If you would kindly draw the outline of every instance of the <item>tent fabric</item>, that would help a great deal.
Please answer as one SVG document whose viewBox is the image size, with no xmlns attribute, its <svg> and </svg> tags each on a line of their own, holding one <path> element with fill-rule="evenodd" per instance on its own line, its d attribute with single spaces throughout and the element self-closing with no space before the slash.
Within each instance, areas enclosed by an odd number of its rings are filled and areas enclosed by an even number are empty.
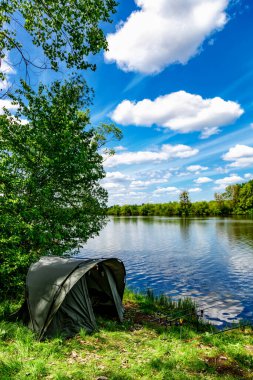
<svg viewBox="0 0 253 380">
<path fill-rule="evenodd" d="M 118 315 L 121 322 L 123 321 L 123 317 L 124 309 L 122 305 L 120 297 L 117 291 L 113 277 L 109 269 L 105 267 L 105 269 L 110 286 L 115 304 L 115 305 L 117 309 Z"/>
<path fill-rule="evenodd" d="M 105 259 L 65 258 L 53 256 L 43 257 L 36 263 L 32 264 L 28 271 L 26 285 L 26 297 L 25 304 L 21 309 L 20 314 L 20 318 L 27 321 L 30 328 L 37 333 L 40 339 L 53 336 L 59 334 L 69 337 L 74 335 L 83 328 L 90 332 L 97 328 L 95 316 L 95 313 L 103 314 L 107 313 L 117 317 L 121 322 L 123 319 L 123 311 L 122 301 L 125 285 L 125 268 L 123 263 L 119 260 L 115 258 Z"/>
<path fill-rule="evenodd" d="M 66 296 L 60 307 L 56 313 L 49 326 L 46 331 L 47 338 L 48 337 L 56 335 L 70 336 L 76 334 L 82 328 L 86 329 L 89 332 L 91 332 L 98 327 L 97 326 L 91 303 L 88 295 L 86 281 L 85 276 L 83 276 L 73 287 L 71 291 Z"/>
</svg>

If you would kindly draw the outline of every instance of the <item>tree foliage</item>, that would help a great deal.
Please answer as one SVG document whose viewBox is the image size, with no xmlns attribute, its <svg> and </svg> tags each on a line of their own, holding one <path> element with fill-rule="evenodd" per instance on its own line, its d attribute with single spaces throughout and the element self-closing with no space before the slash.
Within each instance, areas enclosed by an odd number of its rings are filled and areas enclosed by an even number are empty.
<svg viewBox="0 0 253 380">
<path fill-rule="evenodd" d="M 179 196 L 180 204 L 180 212 L 182 216 L 188 216 L 190 212 L 191 204 L 191 202 L 189 196 L 189 192 L 184 190 L 184 191 L 181 192 Z"/>
<path fill-rule="evenodd" d="M 110 22 L 110 14 L 115 12 L 116 3 L 115 0 L 21 0 L 1 0 L 0 5 L 0 46 L 1 58 L 5 57 L 6 51 L 16 50 L 26 65 L 35 63 L 31 62 L 26 50 L 17 36 L 16 29 L 18 28 L 22 31 L 26 31 L 31 36 L 33 45 L 37 47 L 41 47 L 46 57 L 49 61 L 51 68 L 55 70 L 59 69 L 59 62 L 65 62 L 68 68 L 85 69 L 89 67 L 94 70 L 95 66 L 87 61 L 88 54 L 97 54 L 101 49 L 107 49 L 107 42 L 101 27 L 101 22 Z"/>
<path fill-rule="evenodd" d="M 237 214 L 249 214 L 253 217 L 253 180 L 250 180 L 250 181 L 240 186 L 239 195 L 237 199 L 237 201 L 234 207 Z"/>
<path fill-rule="evenodd" d="M 1 291 L 22 284 L 28 265 L 42 255 L 54 254 L 59 255 L 79 247 L 90 237 L 96 236 L 106 221 L 106 213 L 107 191 L 100 185 L 100 181 L 105 175 L 103 164 L 103 156 L 97 151 L 105 142 L 105 134 L 120 136 L 120 131 L 112 126 L 102 125 L 98 130 L 89 126 L 89 114 L 79 110 L 89 103 L 89 99 L 86 85 L 79 77 L 61 85 L 56 81 L 50 88 L 40 85 L 37 94 L 25 82 L 18 94 L 12 97 L 19 108 L 14 118 L 7 110 L 0 118 L 0 131 L 1 155 L 0 166 L 1 178 L 0 185 L 1 217 L 0 228 L 2 232 L 0 258 Z"/>
</svg>

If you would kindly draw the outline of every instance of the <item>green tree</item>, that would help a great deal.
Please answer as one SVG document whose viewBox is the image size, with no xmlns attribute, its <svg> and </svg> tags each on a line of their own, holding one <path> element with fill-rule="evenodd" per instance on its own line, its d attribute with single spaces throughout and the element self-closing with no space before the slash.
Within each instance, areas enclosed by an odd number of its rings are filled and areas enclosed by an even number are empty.
<svg viewBox="0 0 253 380">
<path fill-rule="evenodd" d="M 134 216 L 138 216 L 139 214 L 139 210 L 138 205 L 132 205 L 130 206 L 131 210 L 131 215 Z"/>
<path fill-rule="evenodd" d="M 7 110 L 0 118 L 0 171 L 1 175 L 0 186 L 1 217 L 0 278 L 0 290 L 9 294 L 22 284 L 28 265 L 42 255 L 54 254 L 59 255 L 71 250 L 78 249 L 87 239 L 96 235 L 106 222 L 106 213 L 107 191 L 100 185 L 100 181 L 105 175 L 103 164 L 103 156 L 97 152 L 105 142 L 109 134 L 120 138 L 120 131 L 113 126 L 103 125 L 97 130 L 89 125 L 89 112 L 79 111 L 89 103 L 86 84 L 78 77 L 62 85 L 56 81 L 50 88 L 40 85 L 37 94 L 23 82 L 23 89 L 12 99 L 20 106 L 14 118 Z M 25 124 L 21 122 L 21 117 L 27 120 Z"/>
<path fill-rule="evenodd" d="M 223 216 L 228 215 L 231 213 L 231 208 L 230 208 L 228 203 L 227 203 L 225 195 L 220 193 L 216 193 L 214 194 L 216 205 L 216 209 L 217 215 Z"/>
<path fill-rule="evenodd" d="M 220 211 L 218 205 L 218 203 L 214 200 L 208 202 L 208 206 L 210 211 L 210 215 L 213 216 L 218 216 L 220 215 Z"/>
<path fill-rule="evenodd" d="M 253 180 L 250 180 L 250 181 L 246 183 L 241 185 L 239 193 L 239 199 L 236 208 L 236 212 L 239 214 L 248 214 L 253 215 Z"/>
<path fill-rule="evenodd" d="M 230 185 L 225 188 L 225 192 L 222 195 L 224 199 L 228 202 L 228 206 L 230 207 L 232 213 L 235 209 L 236 209 L 239 201 L 239 197 L 240 191 L 242 185 L 238 184 L 233 184 L 235 185 Z"/>
<path fill-rule="evenodd" d="M 184 190 L 184 191 L 181 192 L 179 196 L 180 206 L 180 214 L 183 216 L 188 216 L 190 212 L 191 206 L 191 202 L 189 196 L 189 192 Z"/>
<path fill-rule="evenodd" d="M 109 215 L 116 216 L 120 216 L 121 208 L 119 205 L 116 205 L 109 207 L 107 213 Z"/>
<path fill-rule="evenodd" d="M 130 205 L 123 205 L 122 207 L 121 205 L 120 215 L 123 216 L 130 216 L 132 215 L 131 210 L 131 209 Z"/>
<path fill-rule="evenodd" d="M 110 22 L 110 14 L 115 12 L 116 3 L 115 0 L 31 0 L 2 0 L 0 4 L 0 47 L 1 59 L 5 56 L 7 51 L 15 50 L 27 67 L 31 64 L 35 66 L 39 63 L 31 62 L 29 56 L 21 42 L 16 32 L 17 25 L 21 31 L 25 31 L 30 35 L 33 45 L 37 47 L 41 47 L 48 62 L 38 66 L 43 67 L 49 67 L 55 70 L 59 69 L 59 62 L 65 62 L 67 68 L 85 69 L 89 67 L 95 70 L 95 66 L 87 61 L 87 57 L 91 54 L 96 54 L 102 49 L 107 49 L 107 42 L 101 27 L 101 22 Z"/>
<path fill-rule="evenodd" d="M 198 201 L 200 202 L 196 202 L 192 203 L 191 212 L 192 215 L 197 216 L 206 216 L 210 215 L 210 211 L 208 202 L 204 201 Z"/>
<path fill-rule="evenodd" d="M 155 208 L 153 204 L 142 204 L 140 207 L 140 215 L 143 216 L 153 216 L 155 213 Z"/>
</svg>

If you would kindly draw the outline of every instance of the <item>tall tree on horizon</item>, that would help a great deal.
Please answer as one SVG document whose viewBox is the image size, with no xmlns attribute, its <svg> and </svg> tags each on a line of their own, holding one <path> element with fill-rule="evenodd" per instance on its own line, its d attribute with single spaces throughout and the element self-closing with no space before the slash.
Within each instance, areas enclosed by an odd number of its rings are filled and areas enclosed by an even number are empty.
<svg viewBox="0 0 253 380">
<path fill-rule="evenodd" d="M 180 214 L 183 216 L 188 216 L 190 212 L 191 204 L 190 198 L 189 196 L 189 192 L 185 190 L 181 192 L 179 196 L 180 210 Z"/>
</svg>

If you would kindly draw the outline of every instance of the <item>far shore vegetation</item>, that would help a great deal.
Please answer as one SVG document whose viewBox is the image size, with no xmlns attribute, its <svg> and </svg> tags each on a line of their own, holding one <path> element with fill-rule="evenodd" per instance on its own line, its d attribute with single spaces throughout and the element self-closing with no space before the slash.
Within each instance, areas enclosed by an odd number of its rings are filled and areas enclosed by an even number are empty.
<svg viewBox="0 0 253 380">
<path fill-rule="evenodd" d="M 190 216 L 197 217 L 222 216 L 231 216 L 242 215 L 252 217 L 253 215 L 253 180 L 251 180 L 246 183 L 227 186 L 224 193 L 215 193 L 214 196 L 215 199 L 210 201 L 203 201 L 191 202 L 188 191 L 182 191 L 179 197 L 179 202 L 175 201 L 166 203 L 152 203 L 137 205 L 115 205 L 108 208 L 108 215 L 117 216 L 171 216 L 186 217 Z"/>
</svg>

